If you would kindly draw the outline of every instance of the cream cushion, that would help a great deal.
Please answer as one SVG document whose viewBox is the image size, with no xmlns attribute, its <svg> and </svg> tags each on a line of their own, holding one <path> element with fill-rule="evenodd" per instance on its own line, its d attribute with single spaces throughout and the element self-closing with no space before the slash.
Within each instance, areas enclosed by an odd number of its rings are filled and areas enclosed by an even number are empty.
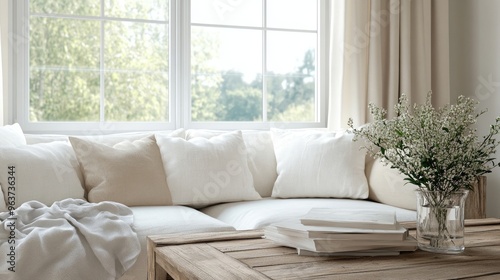
<svg viewBox="0 0 500 280">
<path fill-rule="evenodd" d="M 181 233 L 184 234 L 200 232 L 211 232 L 232 231 L 234 228 L 220 221 L 206 215 L 192 208 L 181 206 L 171 206 L 167 207 L 157 206 L 138 206 L 131 207 L 134 217 L 133 229 L 137 233 L 141 247 L 141 251 L 137 260 L 134 264 L 119 280 L 133 280 L 146 279 L 147 273 L 147 236 L 152 235 Z"/>
<path fill-rule="evenodd" d="M 246 147 L 242 137 L 241 131 L 235 131 L 216 136 L 209 139 L 198 137 L 188 140 L 177 138 L 156 136 L 160 149 L 168 185 L 172 195 L 173 204 L 200 207 L 211 204 L 235 201 L 260 199 L 260 195 L 254 189 L 252 175 L 248 167 Z"/>
<path fill-rule="evenodd" d="M 365 163 L 365 153 L 360 148 L 358 142 L 352 142 L 353 135 L 341 132 L 296 131 L 272 129 L 272 136 L 277 163 L 277 169 L 278 177 L 273 188 L 272 197 L 288 198 L 299 197 L 322 197 L 345 198 L 364 199 L 368 197 L 368 185 L 364 171 Z"/>
<path fill-rule="evenodd" d="M 416 216 L 416 212 L 366 200 L 341 199 L 325 198 L 298 198 L 282 199 L 266 198 L 261 200 L 220 204 L 201 209 L 202 212 L 221 221 L 233 226 L 238 230 L 246 230 L 262 228 L 273 223 L 279 222 L 290 219 L 296 220 L 307 213 L 313 208 L 326 208 L 346 210 L 363 209 L 367 209 L 385 211 L 394 211 L 398 221 L 415 221 Z"/>
<path fill-rule="evenodd" d="M 267 197 L 271 196 L 272 190 L 277 177 L 276 168 L 276 160 L 270 131 L 261 131 L 247 130 L 242 132 L 243 139 L 245 143 L 247 154 L 248 165 L 253 178 L 255 190 L 263 197 Z M 186 139 L 189 140 L 196 137 L 210 138 L 228 132 L 213 130 L 191 129 L 186 131 Z"/>
<path fill-rule="evenodd" d="M 80 179 L 77 173 L 78 167 L 78 163 L 72 148 L 68 143 L 60 141 L 50 143 L 31 145 L 27 145 L 16 147 L 0 147 L 0 181 L 5 198 L 8 198 L 9 175 L 7 172 L 9 166 L 15 167 L 15 206 L 18 207 L 23 203 L 32 200 L 36 200 L 50 206 L 53 202 L 67 198 L 83 198 L 84 194 Z"/>
<path fill-rule="evenodd" d="M 369 199 L 382 203 L 416 211 L 416 191 L 418 187 L 404 180 L 404 176 L 396 169 L 391 168 L 380 161 L 381 160 L 367 160 L 366 171 L 370 190 L 369 195 Z"/>
<path fill-rule="evenodd" d="M 154 135 L 149 136 L 135 141 L 124 141 L 111 146 L 106 145 L 74 137 L 68 137 L 75 151 L 82 170 L 89 202 L 113 201 L 122 203 L 128 206 L 153 205 L 171 205 L 171 199 L 169 190 L 167 186 L 159 149 L 156 143 Z"/>
</svg>

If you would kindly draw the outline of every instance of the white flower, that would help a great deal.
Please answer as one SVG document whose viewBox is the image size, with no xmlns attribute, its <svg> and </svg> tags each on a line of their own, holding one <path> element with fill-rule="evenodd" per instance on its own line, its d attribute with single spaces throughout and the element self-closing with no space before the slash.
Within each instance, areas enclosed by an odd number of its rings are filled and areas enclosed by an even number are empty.
<svg viewBox="0 0 500 280">
<path fill-rule="evenodd" d="M 457 105 L 449 105 L 436 109 L 431 104 L 431 93 L 428 93 L 426 104 L 410 107 L 406 95 L 402 95 L 399 102 L 395 107 L 397 117 L 389 120 L 385 118 L 387 111 L 370 103 L 369 108 L 374 118 L 373 122 L 358 129 L 354 128 L 351 120 L 349 120 L 350 131 L 355 134 L 355 140 L 362 139 L 366 142 L 364 147 L 372 157 L 378 158 L 397 169 L 406 176 L 407 181 L 420 187 L 433 191 L 439 191 L 448 193 L 464 189 L 471 189 L 478 176 L 488 173 L 498 165 L 492 156 L 495 152 L 499 142 L 494 138 L 500 130 L 500 116 L 491 127 L 488 134 L 479 139 L 476 131 L 473 127 L 478 117 L 486 112 L 475 113 L 477 102 L 463 96 L 458 97 Z"/>
</svg>

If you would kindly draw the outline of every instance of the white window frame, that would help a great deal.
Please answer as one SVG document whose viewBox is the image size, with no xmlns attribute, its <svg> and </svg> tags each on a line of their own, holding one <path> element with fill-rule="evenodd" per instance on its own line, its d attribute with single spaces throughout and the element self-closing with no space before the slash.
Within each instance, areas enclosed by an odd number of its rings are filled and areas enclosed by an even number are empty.
<svg viewBox="0 0 500 280">
<path fill-rule="evenodd" d="M 220 129 L 224 130 L 239 129 L 268 129 L 272 127 L 287 128 L 317 128 L 326 127 L 328 96 L 328 80 L 329 14 L 329 0 L 319 0 L 318 39 L 317 46 L 320 54 L 316 56 L 316 68 L 318 72 L 316 83 L 316 106 L 317 122 L 236 122 L 232 121 L 208 122 L 195 122 L 191 120 L 190 73 L 190 0 L 171 0 L 169 24 L 169 76 L 169 99 L 169 122 L 108 122 L 104 121 L 94 122 L 29 122 L 29 94 L 28 90 L 29 82 L 29 51 L 28 28 L 29 19 L 28 6 L 28 0 L 9 0 L 9 14 L 14 16 L 9 18 L 9 34 L 17 34 L 9 37 L 9 57 L 13 58 L 9 62 L 9 80 L 13 82 L 9 90 L 10 109 L 8 113 L 11 122 L 19 122 L 25 132 L 30 133 L 94 134 L 102 134 L 135 131 L 145 131 L 168 130 L 179 128 L 194 129 Z"/>
</svg>

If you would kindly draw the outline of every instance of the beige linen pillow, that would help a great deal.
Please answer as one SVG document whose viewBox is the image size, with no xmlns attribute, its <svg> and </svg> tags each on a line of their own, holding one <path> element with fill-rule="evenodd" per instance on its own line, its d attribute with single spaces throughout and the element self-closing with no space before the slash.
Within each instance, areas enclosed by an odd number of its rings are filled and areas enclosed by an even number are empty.
<svg viewBox="0 0 500 280">
<path fill-rule="evenodd" d="M 369 199 L 386 204 L 411 210 L 416 210 L 416 191 L 418 187 L 415 185 L 411 184 L 404 180 L 404 176 L 397 170 L 385 165 L 379 160 L 371 159 L 367 161 L 366 172 L 369 185 Z"/>
<path fill-rule="evenodd" d="M 272 197 L 288 198 L 311 197 L 324 197 L 345 198 L 364 199 L 368 197 L 368 185 L 364 171 L 365 163 L 365 152 L 361 150 L 358 143 L 352 141 L 354 135 L 339 132 L 299 131 L 272 129 L 272 138 L 276 156 L 278 177 L 273 188 Z"/>
<path fill-rule="evenodd" d="M 247 152 L 240 130 L 215 136 L 210 138 L 196 137 L 189 140 L 178 138 L 157 136 L 157 141 L 160 149 L 168 185 L 171 191 L 173 203 L 177 205 L 185 205 L 200 207 L 217 203 L 248 200 L 255 200 L 261 198 L 254 188 L 252 175 L 249 169 L 247 161 Z"/>
<path fill-rule="evenodd" d="M 55 142 L 15 147 L 0 147 L 0 181 L 6 202 L 16 203 L 12 206 L 18 207 L 23 203 L 28 201 L 35 200 L 50 206 L 53 202 L 68 198 L 83 198 L 84 192 L 78 174 L 78 163 L 72 148 L 67 142 L 59 141 Z M 10 186 L 9 182 L 15 181 L 15 189 L 8 190 Z M 9 193 L 12 190 L 15 194 Z M 13 171 L 10 175 L 8 171 Z M 13 169 L 9 169 L 12 165 Z"/>
<path fill-rule="evenodd" d="M 134 141 L 124 141 L 110 146 L 74 137 L 68 137 L 75 151 L 82 170 L 89 202 L 114 201 L 130 206 L 167 205 L 172 205 L 169 190 L 166 181 L 159 150 L 153 135 Z"/>
</svg>

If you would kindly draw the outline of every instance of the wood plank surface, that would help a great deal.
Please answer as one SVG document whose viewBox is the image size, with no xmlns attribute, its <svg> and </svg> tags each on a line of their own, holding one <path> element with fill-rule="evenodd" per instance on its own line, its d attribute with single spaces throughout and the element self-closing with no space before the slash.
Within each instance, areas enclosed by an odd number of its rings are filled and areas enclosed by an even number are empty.
<svg viewBox="0 0 500 280">
<path fill-rule="evenodd" d="M 240 231 L 206 232 L 187 234 L 182 235 L 176 234 L 150 235 L 147 239 L 147 262 L 148 274 L 147 279 L 151 280 L 155 279 L 159 279 L 163 280 L 166 277 L 161 269 L 157 269 L 156 265 L 158 262 L 156 255 L 156 249 L 158 246 L 162 246 L 197 243 L 210 241 L 233 240 L 260 238 L 263 236 L 263 231 L 255 230 L 251 231 Z"/>
<path fill-rule="evenodd" d="M 247 239 L 251 239 L 260 237 L 263 235 L 263 231 L 259 230 L 250 230 L 246 231 L 232 231 L 210 232 L 204 232 L 188 234 L 183 234 L 181 235 L 177 233 L 172 234 L 152 235 L 147 237 L 155 244 L 164 246 L 169 245 L 175 245 L 196 243 L 205 242 L 222 241 L 226 240 Z"/>
<path fill-rule="evenodd" d="M 466 248 L 464 253 L 455 255 L 435 254 L 418 250 L 414 252 L 403 252 L 398 256 L 360 257 L 326 257 L 298 256 L 295 248 L 283 247 L 263 238 L 263 231 L 232 232 L 210 238 L 215 234 L 175 237 L 168 242 L 176 244 L 156 248 L 156 267 L 161 266 L 175 279 L 348 279 L 466 279 L 470 278 L 487 280 L 500 278 L 500 219 L 483 219 L 481 220 L 469 220 L 466 227 L 465 244 Z M 167 241 L 159 237 L 150 240 Z M 182 246 L 183 239 L 189 243 Z"/>
<path fill-rule="evenodd" d="M 161 260 L 165 260 L 167 256 L 175 256 L 175 263 L 170 262 L 160 263 L 169 273 L 175 279 L 255 279 L 269 279 L 269 278 L 255 270 L 252 269 L 235 259 L 219 251 L 207 244 L 186 244 L 188 245 L 169 246 L 157 248 L 157 257 Z"/>
</svg>

